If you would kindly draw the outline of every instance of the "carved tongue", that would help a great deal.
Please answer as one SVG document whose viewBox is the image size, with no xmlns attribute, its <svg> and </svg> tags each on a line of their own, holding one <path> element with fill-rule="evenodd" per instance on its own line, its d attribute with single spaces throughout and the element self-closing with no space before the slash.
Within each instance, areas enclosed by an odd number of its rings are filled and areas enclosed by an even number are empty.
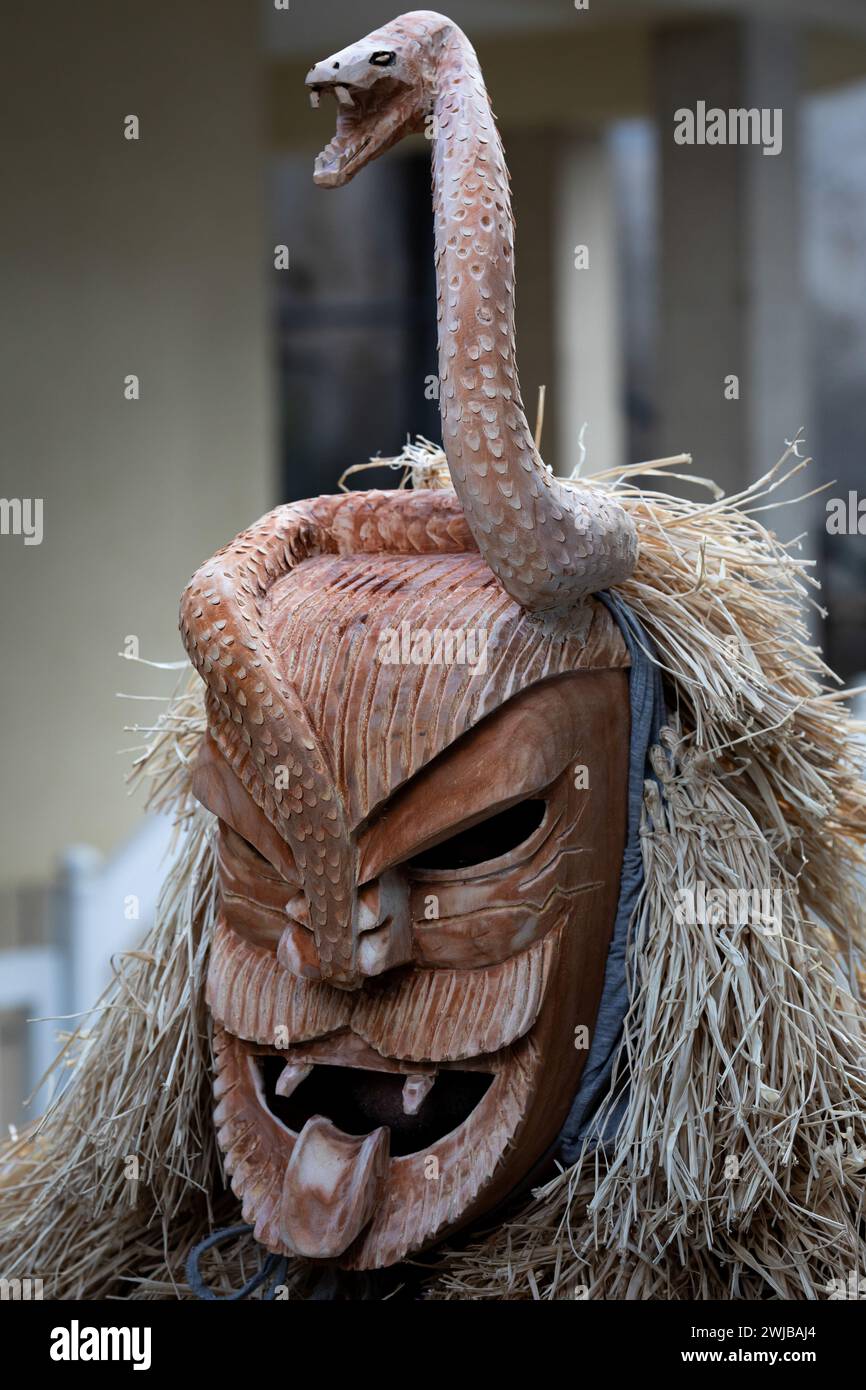
<svg viewBox="0 0 866 1390">
<path fill-rule="evenodd" d="M 390 1131 L 383 1126 L 364 1137 L 348 1136 L 336 1128 L 323 1116 L 314 1116 L 307 1121 L 296 1141 L 284 1178 L 281 1210 L 283 1239 L 294 1252 L 308 1258 L 332 1258 L 341 1254 L 368 1223 L 381 1199 L 390 1158 Z"/>
</svg>

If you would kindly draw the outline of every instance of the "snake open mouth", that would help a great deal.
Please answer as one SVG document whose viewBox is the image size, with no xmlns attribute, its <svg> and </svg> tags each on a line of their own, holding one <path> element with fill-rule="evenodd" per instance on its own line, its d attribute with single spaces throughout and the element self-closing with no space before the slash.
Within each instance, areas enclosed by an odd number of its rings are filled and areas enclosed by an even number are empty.
<svg viewBox="0 0 866 1390">
<path fill-rule="evenodd" d="M 337 105 L 337 125 L 335 135 L 317 157 L 314 166 L 314 181 L 319 186 L 334 187 L 348 182 L 358 170 L 401 138 L 410 126 L 414 104 L 412 94 L 403 82 L 385 76 L 366 86 L 332 81 L 324 82 L 308 81 L 311 105 L 318 108 L 323 91 L 333 97 Z"/>
</svg>

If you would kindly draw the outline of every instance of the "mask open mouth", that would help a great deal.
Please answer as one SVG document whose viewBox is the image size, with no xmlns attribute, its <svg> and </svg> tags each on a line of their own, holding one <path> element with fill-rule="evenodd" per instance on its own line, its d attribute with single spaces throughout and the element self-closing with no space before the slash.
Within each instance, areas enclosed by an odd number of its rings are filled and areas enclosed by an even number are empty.
<svg viewBox="0 0 866 1390">
<path fill-rule="evenodd" d="M 283 1050 L 246 1042 L 218 1028 L 214 1039 L 217 1068 L 215 1119 L 229 1177 L 258 1240 L 270 1250 L 315 1259 L 337 1259 L 344 1268 L 373 1268 L 398 1261 L 409 1249 L 419 1249 L 460 1212 L 468 1211 L 480 1190 L 494 1179 L 524 1117 L 537 1076 L 539 1056 L 530 1036 L 495 1052 L 450 1063 L 405 1062 L 379 1054 L 349 1029 Z"/>
<path fill-rule="evenodd" d="M 405 84 L 391 77 L 381 77 L 368 87 L 337 82 L 309 83 L 311 105 L 319 107 L 322 93 L 332 96 L 337 106 L 337 123 L 335 135 L 317 157 L 314 166 L 314 181 L 318 186 L 333 187 L 348 182 L 361 167 L 380 154 L 403 135 L 409 126 L 411 114 L 411 96 Z"/>
<path fill-rule="evenodd" d="M 274 1056 L 259 1056 L 256 1060 L 262 1079 L 262 1093 L 268 1110 L 293 1133 L 300 1134 L 308 1121 L 316 1115 L 324 1116 L 336 1129 L 353 1136 L 367 1135 L 384 1126 L 390 1131 L 390 1157 L 397 1158 L 427 1150 L 466 1121 L 492 1084 L 494 1074 L 443 1067 L 430 1074 L 405 1074 L 335 1065 L 312 1065 L 288 1097 L 278 1094 L 278 1085 L 286 1067 L 282 1059 Z"/>
</svg>

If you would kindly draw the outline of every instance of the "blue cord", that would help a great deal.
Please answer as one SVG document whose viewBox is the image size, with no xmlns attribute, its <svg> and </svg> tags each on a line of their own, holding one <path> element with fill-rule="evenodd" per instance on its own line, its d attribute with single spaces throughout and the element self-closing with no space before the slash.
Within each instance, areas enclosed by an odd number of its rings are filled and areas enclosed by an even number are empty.
<svg viewBox="0 0 866 1390">
<path fill-rule="evenodd" d="M 268 1281 L 268 1286 L 262 1300 L 273 1300 L 278 1286 L 284 1282 L 288 1266 L 287 1258 L 269 1254 L 258 1272 L 254 1275 L 239 1289 L 225 1296 L 218 1295 L 206 1284 L 199 1268 L 199 1260 L 203 1253 L 236 1237 L 251 1232 L 254 1228 L 246 1223 L 219 1229 L 212 1233 L 193 1248 L 186 1261 L 186 1278 L 189 1286 L 198 1299 L 212 1301 L 237 1301 L 247 1297 L 256 1289 Z"/>
</svg>

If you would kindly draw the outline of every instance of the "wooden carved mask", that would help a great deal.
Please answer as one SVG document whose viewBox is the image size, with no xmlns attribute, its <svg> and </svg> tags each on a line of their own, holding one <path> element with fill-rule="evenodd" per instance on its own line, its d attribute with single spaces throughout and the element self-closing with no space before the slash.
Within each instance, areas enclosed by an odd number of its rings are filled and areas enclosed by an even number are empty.
<svg viewBox="0 0 866 1390">
<path fill-rule="evenodd" d="M 329 497 L 276 510 L 202 568 L 183 597 L 182 628 L 189 653 L 208 684 L 209 731 L 195 772 L 195 794 L 219 819 L 219 906 L 207 995 L 216 1028 L 218 1138 L 246 1218 L 266 1248 L 365 1269 L 392 1263 L 473 1219 L 506 1196 L 551 1146 L 573 1099 L 596 1014 L 617 898 L 625 825 L 628 731 L 627 656 L 618 629 L 603 605 L 590 603 L 585 638 L 565 639 L 533 621 L 503 590 L 476 550 L 452 492 L 402 492 Z"/>
<path fill-rule="evenodd" d="M 566 487 L 541 462 L 522 407 L 515 363 L 513 241 L 510 195 L 502 148 L 474 51 L 458 27 L 431 11 L 413 11 L 315 66 L 306 80 L 314 106 L 325 93 L 337 101 L 337 133 L 315 163 L 315 182 L 336 189 L 407 133 L 431 126 L 443 444 L 455 490 L 356 493 L 283 507 L 244 532 L 195 576 L 182 601 L 181 626 L 188 652 L 207 684 L 209 728 L 193 784 L 199 797 L 219 818 L 220 910 L 211 957 L 207 996 L 216 1028 L 218 1137 L 245 1216 L 266 1248 L 361 1269 L 390 1265 L 490 1210 L 532 1170 L 555 1140 L 574 1096 L 595 1019 L 617 900 L 625 831 L 629 718 L 626 649 L 609 611 L 589 596 L 628 577 L 638 557 L 634 524 L 604 492 Z"/>
</svg>

